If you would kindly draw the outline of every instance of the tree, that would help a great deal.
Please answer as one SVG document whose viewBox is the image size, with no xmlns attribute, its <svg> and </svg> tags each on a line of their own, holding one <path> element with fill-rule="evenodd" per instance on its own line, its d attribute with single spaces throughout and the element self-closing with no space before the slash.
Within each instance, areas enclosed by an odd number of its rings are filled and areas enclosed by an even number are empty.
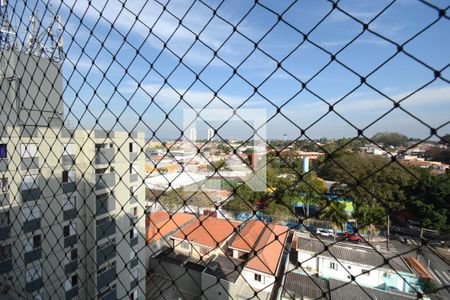
<svg viewBox="0 0 450 300">
<path fill-rule="evenodd" d="M 156 199 L 166 210 L 175 210 L 181 208 L 184 204 L 184 202 L 180 194 L 173 190 L 169 191 L 167 191 L 159 195 Z"/>
<path fill-rule="evenodd" d="M 343 229 L 343 224 L 347 222 L 348 216 L 345 211 L 345 204 L 337 201 L 332 201 L 320 200 L 320 204 L 321 208 L 319 215 L 320 218 L 324 220 L 328 220 L 332 222 L 333 226 L 334 236 L 336 236 L 336 229 L 338 228 Z"/>
<path fill-rule="evenodd" d="M 412 214 L 413 219 L 420 222 L 423 227 L 442 231 L 449 230 L 450 226 L 448 225 L 450 218 L 450 174 L 433 175 L 427 170 L 421 169 L 417 169 L 419 180 L 409 187 L 408 192 L 409 204 L 406 209 Z"/>
<path fill-rule="evenodd" d="M 212 162 L 208 165 L 208 169 L 212 171 L 217 171 L 225 167 L 225 161 L 221 159 L 221 160 L 214 161 Z"/>
<path fill-rule="evenodd" d="M 325 173 L 327 179 L 337 181 L 335 189 L 341 191 L 341 196 L 351 197 L 354 201 L 356 205 L 355 217 L 360 218 L 368 214 L 363 211 L 359 212 L 359 210 L 370 209 L 381 205 L 386 211 L 399 210 L 404 209 L 404 204 L 407 199 L 407 187 L 416 181 L 413 175 L 415 171 L 402 166 L 383 157 L 356 153 L 352 154 L 348 154 L 333 160 L 327 160 L 321 168 L 320 173 Z M 358 223 L 369 225 L 375 221 L 382 221 L 377 218 L 379 211 L 369 218 L 365 217 L 361 220 L 357 219 Z"/>
<path fill-rule="evenodd" d="M 440 144 L 445 145 L 449 147 L 450 147 L 450 134 L 447 134 L 443 136 L 439 142 Z"/>
<path fill-rule="evenodd" d="M 399 133 L 387 132 L 381 132 L 383 133 L 378 133 L 373 136 L 372 140 L 377 143 L 382 144 L 385 146 L 395 146 L 393 147 L 405 146 L 409 139 L 408 137 Z"/>
<path fill-rule="evenodd" d="M 230 199 L 224 206 L 225 209 L 232 212 L 249 211 L 253 211 L 257 201 L 263 199 L 267 194 L 263 192 L 256 192 L 252 190 L 247 184 L 242 184 L 236 188 L 236 192 L 234 194 L 233 199 Z"/>
</svg>

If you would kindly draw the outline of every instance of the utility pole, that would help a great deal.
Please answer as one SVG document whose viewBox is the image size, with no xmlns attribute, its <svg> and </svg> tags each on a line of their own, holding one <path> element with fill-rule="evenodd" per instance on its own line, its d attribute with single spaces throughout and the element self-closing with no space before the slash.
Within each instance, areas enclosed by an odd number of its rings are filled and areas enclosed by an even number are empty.
<svg viewBox="0 0 450 300">
<path fill-rule="evenodd" d="M 422 247 L 422 242 L 424 229 L 422 225 L 421 227 L 420 236 L 420 245 L 417 249 L 417 259 L 419 259 L 419 252 L 421 251 Z"/>
<path fill-rule="evenodd" d="M 388 212 L 387 217 L 387 251 L 389 251 L 390 247 L 390 217 Z"/>
</svg>

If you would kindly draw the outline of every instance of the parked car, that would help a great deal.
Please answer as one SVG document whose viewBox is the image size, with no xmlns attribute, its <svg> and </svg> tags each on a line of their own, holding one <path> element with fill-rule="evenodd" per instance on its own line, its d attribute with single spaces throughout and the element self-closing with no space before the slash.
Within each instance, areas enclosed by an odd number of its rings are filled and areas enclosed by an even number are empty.
<svg viewBox="0 0 450 300">
<path fill-rule="evenodd" d="M 360 236 L 356 234 L 352 234 L 348 232 L 347 231 L 344 235 L 344 239 L 349 241 L 358 242 L 362 241 L 362 240 L 361 236 Z"/>
<path fill-rule="evenodd" d="M 333 237 L 334 235 L 334 233 L 332 229 L 322 229 L 318 228 L 316 231 L 316 234 L 319 235 L 327 237 Z"/>
</svg>

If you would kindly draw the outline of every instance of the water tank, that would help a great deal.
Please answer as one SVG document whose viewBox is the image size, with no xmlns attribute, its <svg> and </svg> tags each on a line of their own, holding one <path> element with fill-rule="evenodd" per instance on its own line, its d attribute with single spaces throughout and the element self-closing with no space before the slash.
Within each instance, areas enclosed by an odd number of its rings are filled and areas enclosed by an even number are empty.
<svg viewBox="0 0 450 300">
<path fill-rule="evenodd" d="M 305 156 L 303 159 L 303 173 L 305 173 L 309 172 L 309 157 Z"/>
</svg>

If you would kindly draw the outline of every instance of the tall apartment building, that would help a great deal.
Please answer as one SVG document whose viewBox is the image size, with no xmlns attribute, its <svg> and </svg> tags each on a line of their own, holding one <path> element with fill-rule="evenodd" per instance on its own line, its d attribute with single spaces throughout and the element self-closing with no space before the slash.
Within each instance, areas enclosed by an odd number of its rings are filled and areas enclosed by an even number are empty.
<svg viewBox="0 0 450 300">
<path fill-rule="evenodd" d="M 0 62 L 0 229 L 0 287 L 30 299 L 144 299 L 141 291 L 145 290 L 144 245 L 145 224 L 143 204 L 145 195 L 143 185 L 145 157 L 142 151 L 145 142 L 144 133 L 110 132 L 98 130 L 67 130 L 63 124 L 62 78 L 59 63 L 53 60 L 20 52 L 3 50 Z"/>
</svg>

